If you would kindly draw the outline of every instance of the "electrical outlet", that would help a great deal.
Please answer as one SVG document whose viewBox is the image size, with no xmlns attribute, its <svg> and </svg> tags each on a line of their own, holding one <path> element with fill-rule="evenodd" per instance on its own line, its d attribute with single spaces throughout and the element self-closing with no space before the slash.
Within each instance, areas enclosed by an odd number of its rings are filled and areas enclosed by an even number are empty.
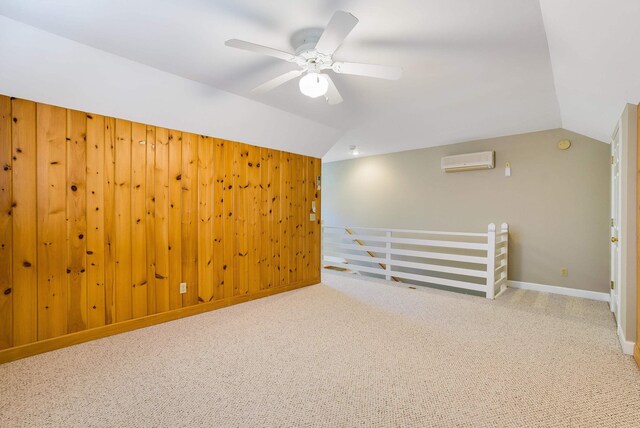
<svg viewBox="0 0 640 428">
<path fill-rule="evenodd" d="M 561 271 L 561 276 L 566 277 L 568 277 L 568 268 L 562 268 Z"/>
<path fill-rule="evenodd" d="M 187 291 L 187 284 L 186 282 L 182 282 L 181 284 L 180 282 L 180 294 L 185 294 Z"/>
<path fill-rule="evenodd" d="M 311 221 L 315 221 L 316 219 L 316 215 L 315 213 L 311 213 L 309 217 L 310 222 Z"/>
</svg>

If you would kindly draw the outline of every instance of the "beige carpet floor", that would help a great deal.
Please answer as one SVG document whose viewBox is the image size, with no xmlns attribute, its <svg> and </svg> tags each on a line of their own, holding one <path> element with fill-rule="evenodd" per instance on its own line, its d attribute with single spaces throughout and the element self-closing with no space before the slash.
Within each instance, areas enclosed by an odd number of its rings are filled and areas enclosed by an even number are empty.
<svg viewBox="0 0 640 428">
<path fill-rule="evenodd" d="M 640 372 L 631 358 L 620 351 L 611 314 L 606 303 L 512 289 L 493 302 L 479 297 L 427 289 L 412 289 L 335 274 L 325 274 L 323 284 L 1 365 L 0 370 L 0 427 L 475 427 L 640 427 Z"/>
</svg>

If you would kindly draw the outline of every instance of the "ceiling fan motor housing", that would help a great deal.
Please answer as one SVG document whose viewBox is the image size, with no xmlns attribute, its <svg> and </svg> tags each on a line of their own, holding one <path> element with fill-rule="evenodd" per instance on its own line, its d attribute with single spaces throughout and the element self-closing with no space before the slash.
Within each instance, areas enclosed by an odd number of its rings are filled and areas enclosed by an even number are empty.
<svg viewBox="0 0 640 428">
<path fill-rule="evenodd" d="M 323 54 L 315 50 L 316 45 L 324 30 L 320 28 L 310 28 L 297 31 L 291 38 L 291 43 L 295 51 L 296 56 L 295 61 L 297 65 L 308 71 L 317 72 L 331 67 L 332 60 L 330 55 Z"/>
</svg>

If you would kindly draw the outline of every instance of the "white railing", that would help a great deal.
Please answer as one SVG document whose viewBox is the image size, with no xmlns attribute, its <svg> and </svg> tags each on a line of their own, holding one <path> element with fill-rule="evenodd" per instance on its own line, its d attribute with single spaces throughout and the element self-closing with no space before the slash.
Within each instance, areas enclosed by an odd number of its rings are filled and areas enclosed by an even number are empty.
<svg viewBox="0 0 640 428">
<path fill-rule="evenodd" d="M 396 281 L 408 280 L 443 286 L 477 291 L 485 293 L 487 298 L 492 299 L 506 288 L 508 272 L 508 225 L 504 222 L 498 232 L 494 223 L 488 225 L 487 233 L 448 232 L 335 226 L 323 226 L 323 268 L 335 268 L 356 273 L 373 275 Z"/>
</svg>

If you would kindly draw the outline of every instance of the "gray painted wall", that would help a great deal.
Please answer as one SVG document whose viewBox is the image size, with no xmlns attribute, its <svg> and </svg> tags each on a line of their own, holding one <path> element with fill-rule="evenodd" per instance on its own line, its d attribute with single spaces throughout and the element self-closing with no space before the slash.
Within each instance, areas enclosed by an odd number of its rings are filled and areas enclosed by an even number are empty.
<svg viewBox="0 0 640 428">
<path fill-rule="evenodd" d="M 514 280 L 603 292 L 609 291 L 610 145 L 563 129 L 538 132 L 323 164 L 323 197 L 322 212 L 325 225 L 334 225 L 458 231 L 485 231 L 488 223 L 508 222 L 510 226 L 510 253 L 509 279 Z M 445 156 L 487 150 L 496 150 L 496 169 L 451 173 L 440 172 L 440 158 Z M 573 143 L 569 150 L 562 151 L 557 148 L 557 142 L 566 137 Z M 505 161 L 511 162 L 511 177 L 504 177 Z M 562 278 L 560 270 L 568 267 L 569 275 Z"/>
</svg>

